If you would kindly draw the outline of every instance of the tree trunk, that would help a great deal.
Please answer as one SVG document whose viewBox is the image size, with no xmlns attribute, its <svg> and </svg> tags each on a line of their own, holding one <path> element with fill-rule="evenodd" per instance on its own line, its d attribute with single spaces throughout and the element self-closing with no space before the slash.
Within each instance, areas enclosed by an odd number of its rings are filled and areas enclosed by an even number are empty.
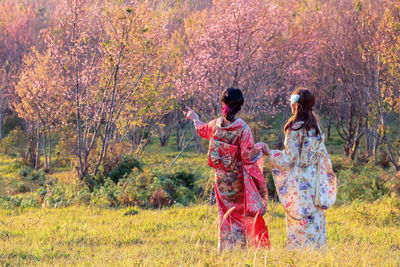
<svg viewBox="0 0 400 267">
<path fill-rule="evenodd" d="M 37 139 L 36 146 L 35 169 L 39 169 L 40 165 L 39 162 L 40 164 L 40 139 L 41 141 L 40 134 L 40 123 L 38 123 L 37 126 L 36 131 L 36 135 Z"/>
<path fill-rule="evenodd" d="M 344 156 L 351 159 L 352 160 L 354 160 L 361 138 L 364 134 L 362 133 L 356 133 L 359 135 L 357 135 L 353 138 L 346 140 L 346 144 L 343 145 L 344 151 Z"/>
<path fill-rule="evenodd" d="M 327 128 L 326 140 L 329 140 L 331 135 L 331 129 L 332 121 L 332 117 L 331 112 L 329 112 L 329 116 Z"/>
<path fill-rule="evenodd" d="M 186 129 L 183 129 L 182 133 L 182 137 L 181 135 L 180 140 L 179 149 L 181 149 L 184 145 L 186 138 L 186 131 L 187 133 Z"/>
<path fill-rule="evenodd" d="M 182 122 L 178 121 L 176 131 L 176 139 L 177 149 L 180 150 L 182 149 L 182 144 L 184 143 L 187 131 L 187 129 L 185 129 L 186 123 L 187 122 Z M 179 130 L 180 129 L 182 129 L 182 133 L 180 135 Z"/>
<path fill-rule="evenodd" d="M 378 90 L 379 94 L 378 96 L 379 98 L 379 109 L 380 121 L 382 129 L 382 139 L 385 143 L 387 147 L 390 157 L 391 161 L 394 166 L 396 170 L 396 171 L 400 171 L 400 166 L 397 161 L 392 150 L 392 147 L 387 137 L 386 128 L 387 127 L 386 124 L 385 112 L 384 112 L 382 95 L 380 94 L 380 90 Z M 379 85 L 377 82 L 377 89 Z"/>
<path fill-rule="evenodd" d="M 284 114 L 283 122 L 285 122 L 282 125 L 279 136 L 278 135 L 278 140 L 277 145 L 279 150 L 283 149 L 284 145 L 284 141 L 285 135 L 284 130 L 284 126 L 289 116 L 289 111 L 287 108 L 286 111 Z"/>
<path fill-rule="evenodd" d="M 3 138 L 3 130 L 2 128 L 5 116 L 4 112 L 5 113 L 2 109 L 0 112 L 0 142 Z"/>
<path fill-rule="evenodd" d="M 171 130 L 171 126 L 170 128 L 167 124 L 167 126 L 161 127 L 160 130 L 160 143 L 161 147 L 165 147 L 167 144 L 168 140 L 170 136 Z"/>
<path fill-rule="evenodd" d="M 42 134 L 43 139 L 42 142 L 42 146 L 44 155 L 45 163 L 45 170 L 47 170 L 48 172 L 49 168 L 47 155 L 46 140 L 46 133 L 45 128 Z"/>
<path fill-rule="evenodd" d="M 366 130 L 365 128 L 366 133 L 364 136 L 365 147 L 364 148 L 364 158 L 367 159 L 371 157 L 372 153 L 372 136 L 370 132 L 371 131 L 369 126 L 368 119 L 367 117 L 366 122 Z"/>
<path fill-rule="evenodd" d="M 191 133 L 195 136 L 194 140 L 195 138 L 196 148 L 197 154 L 201 154 L 202 153 L 201 144 L 202 138 L 198 136 L 196 130 L 195 130 Z"/>
<path fill-rule="evenodd" d="M 102 144 L 102 148 L 99 156 L 97 161 L 94 173 L 94 175 L 97 175 L 100 166 L 105 153 L 108 147 L 108 138 L 111 133 L 111 126 L 107 124 L 105 131 L 103 140 Z"/>
<path fill-rule="evenodd" d="M 356 156 L 357 149 L 359 145 L 361 137 L 356 139 L 351 147 L 350 154 L 350 159 L 353 160 L 355 159 L 355 154 Z"/>
<path fill-rule="evenodd" d="M 144 151 L 145 146 L 146 147 L 150 140 L 152 135 L 151 132 L 147 132 L 146 129 L 143 129 L 143 131 L 142 135 L 140 139 L 140 142 L 137 148 L 135 153 L 135 157 L 140 158 L 142 155 Z"/>
<path fill-rule="evenodd" d="M 33 135 L 34 134 L 33 132 L 29 139 L 28 150 L 27 155 L 27 159 L 29 163 L 31 168 L 35 168 L 36 164 L 36 153 L 34 140 Z"/>
<path fill-rule="evenodd" d="M 52 155 L 51 151 L 52 147 L 51 136 L 51 130 L 49 125 L 48 134 L 49 146 L 48 161 L 48 168 L 50 172 L 51 168 L 51 155 Z"/>
<path fill-rule="evenodd" d="M 377 163 L 377 154 L 378 148 L 380 144 L 380 134 L 377 133 L 375 137 L 374 136 L 374 141 L 372 154 L 375 166 Z"/>
<path fill-rule="evenodd" d="M 180 140 L 179 129 L 179 121 L 176 125 L 176 144 L 178 151 L 179 149 Z"/>
<path fill-rule="evenodd" d="M 392 149 L 392 148 L 388 140 L 385 131 L 384 134 L 383 139 L 385 142 L 386 146 L 387 146 L 391 161 L 394 166 L 396 170 L 396 171 L 400 171 L 400 166 L 397 162 L 393 152 Z"/>
</svg>

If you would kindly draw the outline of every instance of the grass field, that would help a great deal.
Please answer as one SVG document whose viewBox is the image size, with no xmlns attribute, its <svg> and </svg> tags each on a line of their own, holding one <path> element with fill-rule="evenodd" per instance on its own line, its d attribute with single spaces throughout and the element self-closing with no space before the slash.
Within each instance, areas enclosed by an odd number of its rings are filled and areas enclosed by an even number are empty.
<svg viewBox="0 0 400 267">
<path fill-rule="evenodd" d="M 204 204 L 208 196 L 204 196 L 198 199 L 189 207 L 178 205 L 162 209 L 109 208 L 91 203 L 87 205 L 77 202 L 71 206 L 54 208 L 12 207 L 0 210 L 0 265 L 5 266 L 23 266 L 27 265 L 40 266 L 121 266 L 400 266 L 400 198 L 377 195 L 375 203 L 365 202 L 355 199 L 351 201 L 338 201 L 337 205 L 327 211 L 328 250 L 320 252 L 316 251 L 288 251 L 285 247 L 286 231 L 284 211 L 280 203 L 271 203 L 269 211 L 265 216 L 269 230 L 272 246 L 271 250 L 249 248 L 245 250 L 237 250 L 217 254 L 217 234 L 218 216 L 216 208 Z M 158 170 L 162 173 L 180 171 L 196 174 L 203 186 L 207 187 L 214 173 L 207 165 L 205 155 L 200 155 L 194 152 L 192 147 L 186 150 L 173 165 L 169 165 L 178 154 L 172 138 L 167 147 L 160 148 L 157 138 L 153 140 L 146 148 L 142 160 L 146 170 Z M 8 189 L 24 181 L 20 174 L 22 166 L 19 160 L 2 154 L 0 158 L 0 196 L 7 196 Z M 73 189 L 77 179 L 70 165 L 53 169 L 48 177 L 60 185 L 67 185 Z M 334 165 L 342 169 L 345 165 L 340 146 L 340 140 L 336 134 L 327 143 Z M 358 199 L 363 199 L 360 194 L 365 195 L 369 189 L 378 190 L 373 179 L 372 184 L 359 181 L 350 188 L 341 186 L 339 194 L 356 189 Z M 361 180 L 379 176 L 381 172 L 367 168 L 362 173 Z M 343 179 L 355 179 L 359 172 L 349 171 L 338 177 L 340 183 Z M 33 187 L 32 192 L 16 193 L 16 196 L 31 196 L 37 200 L 38 194 Z M 276 135 L 263 136 L 264 141 L 276 140 Z M 392 175 L 390 170 L 385 170 L 385 176 L 388 181 Z M 271 179 L 270 174 L 266 174 L 266 179 Z M 357 165 L 355 169 L 362 167 Z"/>
<path fill-rule="evenodd" d="M 61 266 L 87 266 L 91 265 L 106 266 L 266 266 L 400 266 L 400 200 L 395 198 L 386 198 L 372 204 L 354 203 L 349 206 L 334 207 L 327 212 L 327 225 L 329 249 L 325 252 L 307 251 L 286 251 L 285 246 L 285 221 L 283 209 L 279 203 L 270 205 L 269 212 L 265 217 L 269 228 L 272 246 L 271 250 L 259 250 L 251 248 L 217 254 L 217 209 L 200 203 L 190 207 L 170 208 L 162 210 L 138 210 L 137 214 L 131 210 L 102 209 L 95 207 L 72 207 L 53 209 L 0 210 L 0 261 L 3 266 L 36 265 Z"/>
</svg>

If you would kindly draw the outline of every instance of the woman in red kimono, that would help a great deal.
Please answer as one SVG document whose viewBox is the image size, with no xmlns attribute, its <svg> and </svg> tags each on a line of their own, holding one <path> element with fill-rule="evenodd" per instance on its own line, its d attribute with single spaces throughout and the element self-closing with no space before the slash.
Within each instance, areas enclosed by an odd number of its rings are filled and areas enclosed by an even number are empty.
<svg viewBox="0 0 400 267">
<path fill-rule="evenodd" d="M 215 169 L 215 177 L 214 186 L 219 215 L 219 236 L 218 251 L 238 245 L 244 247 L 247 243 L 259 247 L 270 247 L 267 227 L 263 218 L 267 208 L 267 195 L 266 184 L 262 174 L 263 163 L 262 152 L 263 144 L 254 144 L 250 128 L 242 119 L 236 118 L 236 114 L 241 110 L 244 100 L 241 90 L 234 88 L 227 88 L 221 96 L 223 116 L 207 123 L 201 122 L 195 112 L 189 108 L 187 118 L 193 120 L 198 135 L 209 140 L 208 164 Z"/>
</svg>

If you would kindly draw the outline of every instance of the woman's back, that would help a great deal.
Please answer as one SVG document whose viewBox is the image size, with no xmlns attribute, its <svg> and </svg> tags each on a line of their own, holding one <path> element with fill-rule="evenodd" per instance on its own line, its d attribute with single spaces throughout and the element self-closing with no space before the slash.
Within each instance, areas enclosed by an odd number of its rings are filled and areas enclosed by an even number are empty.
<svg viewBox="0 0 400 267">
<path fill-rule="evenodd" d="M 279 198 L 286 211 L 287 237 L 287 244 L 288 248 L 307 246 L 318 248 L 326 246 L 326 230 L 324 210 L 333 204 L 336 198 L 336 178 L 333 173 L 331 163 L 324 142 L 324 136 L 321 131 L 313 108 L 316 102 L 315 96 L 307 89 L 299 88 L 292 93 L 289 100 L 293 116 L 285 123 L 285 149 L 281 151 L 277 150 L 270 150 L 269 155 L 275 184 Z"/>
<path fill-rule="evenodd" d="M 266 212 L 267 204 L 267 198 L 266 187 L 261 168 L 253 160 L 253 156 L 257 151 L 262 161 L 261 147 L 254 146 L 250 128 L 243 120 L 236 118 L 236 114 L 240 111 L 244 101 L 243 95 L 239 89 L 228 88 L 221 97 L 223 117 L 214 120 L 208 123 L 201 122 L 195 112 L 189 109 L 187 117 L 193 120 L 197 131 L 198 135 L 209 140 L 208 164 L 215 169 L 214 185 L 216 202 L 220 216 L 219 229 L 219 249 L 229 248 L 235 245 L 245 246 L 246 242 L 259 247 L 269 247 L 268 230 L 262 216 Z"/>
<path fill-rule="evenodd" d="M 287 133 L 285 140 L 285 151 L 271 151 L 271 164 L 273 171 L 277 189 L 281 200 L 285 205 L 290 215 L 296 218 L 300 218 L 308 215 L 314 212 L 319 207 L 315 207 L 315 197 L 330 198 L 334 203 L 335 195 L 329 196 L 329 192 L 327 188 L 332 187 L 336 188 L 336 180 L 332 170 L 331 164 L 324 142 L 324 134 L 316 135 L 315 128 L 308 131 L 301 127 L 302 122 L 296 122 L 293 126 Z M 321 185 L 323 192 L 318 191 Z M 327 177 L 327 179 L 322 178 Z"/>
<path fill-rule="evenodd" d="M 214 126 L 214 132 L 213 137 L 214 139 L 228 143 L 232 145 L 239 145 L 240 139 L 240 137 L 243 131 L 246 127 L 248 127 L 246 123 L 241 119 L 239 118 L 229 125 L 223 126 L 224 122 L 223 118 L 221 117 L 217 119 L 216 118 L 213 122 Z"/>
</svg>

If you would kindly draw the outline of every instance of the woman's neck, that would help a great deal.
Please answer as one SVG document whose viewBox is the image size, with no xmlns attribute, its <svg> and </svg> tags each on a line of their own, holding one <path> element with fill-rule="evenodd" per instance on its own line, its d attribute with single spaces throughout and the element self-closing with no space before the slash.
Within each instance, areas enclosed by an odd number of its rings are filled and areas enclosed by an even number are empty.
<svg viewBox="0 0 400 267">
<path fill-rule="evenodd" d="M 236 117 L 236 116 L 234 117 L 232 122 L 228 120 L 224 117 L 223 118 L 222 127 L 226 127 L 230 126 L 234 121 L 235 123 Z"/>
</svg>

